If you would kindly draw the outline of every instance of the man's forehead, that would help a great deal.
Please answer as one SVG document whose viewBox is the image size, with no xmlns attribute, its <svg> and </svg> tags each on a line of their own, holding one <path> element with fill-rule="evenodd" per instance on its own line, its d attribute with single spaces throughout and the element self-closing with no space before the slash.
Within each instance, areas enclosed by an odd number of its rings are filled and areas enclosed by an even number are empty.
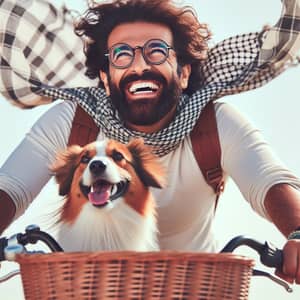
<svg viewBox="0 0 300 300">
<path fill-rule="evenodd" d="M 108 38 L 108 48 L 117 43 L 126 43 L 132 46 L 142 45 L 146 42 L 151 39 L 160 39 L 166 42 L 171 45 L 173 44 L 173 37 L 170 28 L 163 24 L 159 23 L 154 23 L 138 21 L 137 22 L 123 23 L 115 27 L 110 34 Z"/>
</svg>

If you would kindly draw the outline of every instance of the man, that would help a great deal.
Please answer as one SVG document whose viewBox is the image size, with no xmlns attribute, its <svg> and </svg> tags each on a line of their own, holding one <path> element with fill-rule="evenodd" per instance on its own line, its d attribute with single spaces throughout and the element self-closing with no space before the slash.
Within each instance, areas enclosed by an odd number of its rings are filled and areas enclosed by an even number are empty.
<svg viewBox="0 0 300 300">
<path fill-rule="evenodd" d="M 151 145 L 168 169 L 168 187 L 162 191 L 154 191 L 158 200 L 159 243 L 162 249 L 171 249 L 201 251 L 215 251 L 215 242 L 211 230 L 214 213 L 214 191 L 206 184 L 194 158 L 189 135 L 206 103 L 223 95 L 258 87 L 281 72 L 291 55 L 290 49 L 294 49 L 298 39 L 285 39 L 289 47 L 268 48 L 273 31 L 242 36 L 225 41 L 214 48 L 207 54 L 207 42 L 210 35 L 208 29 L 197 21 L 190 9 L 176 7 L 169 1 L 154 1 L 132 0 L 101 4 L 93 6 L 76 26 L 77 32 L 86 38 L 87 74 L 92 78 L 99 77 L 101 88 L 58 89 L 36 78 L 30 82 L 41 97 L 61 98 L 68 100 L 52 108 L 39 120 L 0 171 L 1 224 L 3 229 L 15 218 L 21 214 L 49 179 L 48 166 L 54 158 L 56 151 L 66 146 L 69 137 L 77 101 L 92 116 L 100 128 L 98 139 L 114 138 L 126 143 L 132 136 L 141 136 Z M 222 168 L 227 176 L 232 177 L 254 209 L 262 216 L 272 221 L 284 235 L 291 237 L 284 250 L 283 278 L 300 283 L 300 244 L 297 234 L 292 234 L 300 225 L 300 181 L 278 163 L 260 136 L 240 114 L 224 103 L 216 103 L 215 107 L 222 154 Z M 25 156 L 35 178 L 29 178 L 20 163 Z M 287 1 L 285 9 L 288 18 L 298 2 Z"/>
</svg>

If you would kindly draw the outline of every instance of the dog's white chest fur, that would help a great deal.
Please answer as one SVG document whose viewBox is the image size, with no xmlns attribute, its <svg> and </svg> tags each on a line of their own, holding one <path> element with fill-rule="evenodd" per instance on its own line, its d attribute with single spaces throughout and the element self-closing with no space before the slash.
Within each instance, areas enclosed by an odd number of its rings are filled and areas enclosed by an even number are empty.
<svg viewBox="0 0 300 300">
<path fill-rule="evenodd" d="M 73 224 L 63 223 L 59 224 L 58 241 L 65 251 L 106 251 L 123 250 L 146 251 L 153 251 L 158 250 L 157 239 L 157 230 L 155 216 L 151 215 L 147 217 L 142 216 L 126 204 L 122 198 L 114 203 L 113 207 L 108 207 L 100 209 L 95 207 L 89 203 L 85 204 L 77 219 Z"/>
</svg>

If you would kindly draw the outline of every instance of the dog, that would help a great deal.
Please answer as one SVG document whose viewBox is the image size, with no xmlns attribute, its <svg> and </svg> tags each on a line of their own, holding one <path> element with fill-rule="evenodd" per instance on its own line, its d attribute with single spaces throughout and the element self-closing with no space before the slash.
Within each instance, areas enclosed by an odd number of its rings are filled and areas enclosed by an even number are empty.
<svg viewBox="0 0 300 300">
<path fill-rule="evenodd" d="M 93 142 L 83 147 L 76 145 L 71 146 L 58 154 L 51 168 L 59 187 L 59 195 L 64 196 L 64 202 L 59 212 L 57 240 L 65 251 L 113 251 L 117 250 L 146 251 L 154 251 L 158 250 L 155 200 L 149 187 L 162 188 L 165 184 L 165 174 L 164 169 L 158 160 L 144 143 L 142 139 L 133 139 L 127 145 L 111 140 Z"/>
</svg>

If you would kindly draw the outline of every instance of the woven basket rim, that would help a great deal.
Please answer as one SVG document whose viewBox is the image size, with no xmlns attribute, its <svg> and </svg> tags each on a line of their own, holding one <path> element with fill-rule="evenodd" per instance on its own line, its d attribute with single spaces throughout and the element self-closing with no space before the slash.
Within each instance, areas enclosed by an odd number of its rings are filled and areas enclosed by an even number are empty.
<svg viewBox="0 0 300 300">
<path fill-rule="evenodd" d="M 165 260 L 174 261 L 178 260 L 185 261 L 205 261 L 214 263 L 221 262 L 228 262 L 251 266 L 254 266 L 255 260 L 246 256 L 229 253 L 213 253 L 193 252 L 171 251 L 143 252 L 131 251 L 101 251 L 97 252 L 61 252 L 41 254 L 42 253 L 28 254 L 18 254 L 15 261 L 21 264 L 26 264 L 50 262 L 59 262 L 82 261 L 95 261 L 99 262 L 128 260 L 133 261 L 154 261 Z"/>
</svg>

